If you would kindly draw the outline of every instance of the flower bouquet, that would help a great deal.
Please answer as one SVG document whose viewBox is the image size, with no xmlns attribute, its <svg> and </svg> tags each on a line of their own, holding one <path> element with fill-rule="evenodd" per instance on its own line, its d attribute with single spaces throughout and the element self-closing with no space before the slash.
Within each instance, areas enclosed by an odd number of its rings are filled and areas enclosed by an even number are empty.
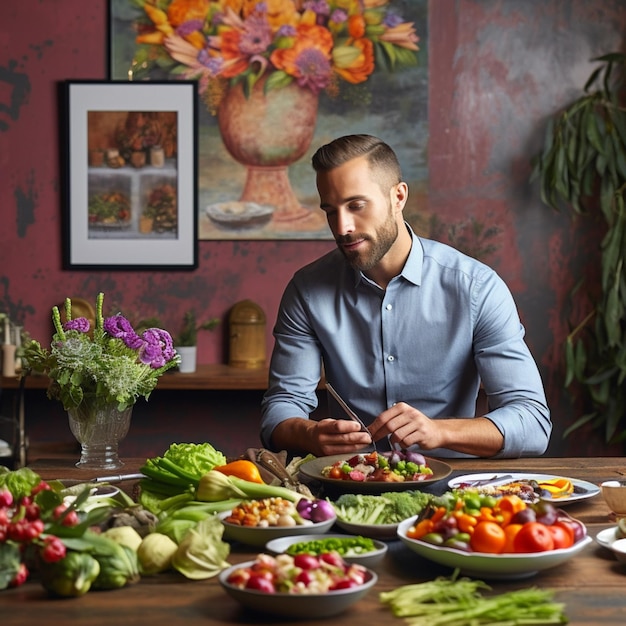
<svg viewBox="0 0 626 626">
<path fill-rule="evenodd" d="M 388 0 L 146 0 L 141 3 L 146 14 L 135 21 L 138 47 L 133 60 L 133 68 L 148 68 L 154 65 L 171 74 L 186 79 L 198 79 L 200 94 L 216 81 L 243 82 L 249 89 L 264 75 L 269 75 L 265 89 L 280 88 L 294 82 L 317 93 L 324 89 L 336 92 L 336 84 L 340 79 L 352 84 L 364 83 L 374 71 L 377 63 L 390 71 L 399 67 L 415 65 L 418 38 L 413 23 L 404 21 Z"/>
<path fill-rule="evenodd" d="M 62 324 L 59 308 L 53 306 L 52 315 L 55 332 L 50 349 L 43 348 L 38 341 L 32 340 L 24 347 L 25 369 L 46 374 L 51 380 L 47 393 L 49 398 L 61 401 L 70 418 L 70 428 L 82 446 L 81 466 L 113 468 L 122 464 L 117 457 L 117 443 L 128 432 L 131 409 L 140 396 L 147 400 L 162 374 L 179 363 L 180 359 L 173 346 L 172 338 L 167 331 L 157 328 L 149 328 L 139 336 L 125 317 L 119 314 L 105 318 L 102 314 L 104 294 L 97 295 L 95 327 L 91 328 L 89 321 L 83 317 L 72 318 L 72 306 L 69 297 L 65 302 L 65 320 Z"/>
</svg>

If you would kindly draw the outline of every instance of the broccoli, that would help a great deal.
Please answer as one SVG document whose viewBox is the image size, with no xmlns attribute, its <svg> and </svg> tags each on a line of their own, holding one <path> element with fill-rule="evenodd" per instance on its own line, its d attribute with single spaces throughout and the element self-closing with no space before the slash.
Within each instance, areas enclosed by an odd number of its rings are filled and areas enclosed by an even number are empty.
<svg viewBox="0 0 626 626">
<path fill-rule="evenodd" d="M 393 510 L 394 519 L 398 522 L 418 514 L 431 500 L 431 495 L 419 491 L 399 491 L 381 494 L 383 497 L 388 500 Z"/>
</svg>

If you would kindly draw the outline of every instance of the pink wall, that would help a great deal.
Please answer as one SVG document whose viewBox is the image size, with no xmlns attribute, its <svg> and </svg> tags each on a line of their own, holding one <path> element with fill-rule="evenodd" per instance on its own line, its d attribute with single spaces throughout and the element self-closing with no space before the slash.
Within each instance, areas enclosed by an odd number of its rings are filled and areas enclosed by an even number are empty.
<svg viewBox="0 0 626 626">
<path fill-rule="evenodd" d="M 516 296 L 531 347 L 543 373 L 555 421 L 552 453 L 588 451 L 600 442 L 561 441 L 561 433 L 574 416 L 562 387 L 563 371 L 561 345 L 567 330 L 567 296 L 589 254 L 594 255 L 598 241 L 578 238 L 587 230 L 573 223 L 567 214 L 555 214 L 539 203 L 536 186 L 529 185 L 530 159 L 540 146 L 545 118 L 578 94 L 591 70 L 590 58 L 623 48 L 626 8 L 619 0 L 548 0 L 539 3 L 522 0 L 437 0 L 429 3 L 430 78 L 429 211 L 444 223 L 453 224 L 473 218 L 497 227 L 496 250 L 485 258 L 506 280 Z M 23 321 L 33 337 L 47 342 L 50 332 L 49 309 L 67 295 L 92 299 L 99 290 L 106 292 L 107 302 L 131 316 L 158 313 L 173 332 L 186 309 L 193 307 L 209 316 L 225 317 L 232 304 L 247 297 L 256 301 L 267 314 L 267 347 L 271 348 L 271 329 L 283 288 L 295 269 L 333 247 L 332 242 L 200 242 L 199 270 L 189 273 L 160 272 L 66 271 L 61 270 L 59 131 L 58 83 L 66 79 L 107 79 L 107 4 L 105 0 L 48 2 L 22 0 L 5 4 L 0 34 L 0 309 Z M 200 335 L 200 362 L 219 362 L 228 359 L 221 338 L 222 333 Z"/>
</svg>

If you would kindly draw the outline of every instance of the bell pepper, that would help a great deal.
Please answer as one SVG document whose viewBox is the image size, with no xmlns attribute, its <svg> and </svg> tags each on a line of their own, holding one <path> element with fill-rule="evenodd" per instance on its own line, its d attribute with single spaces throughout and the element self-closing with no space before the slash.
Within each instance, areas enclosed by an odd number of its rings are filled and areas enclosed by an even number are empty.
<svg viewBox="0 0 626 626">
<path fill-rule="evenodd" d="M 558 477 L 553 479 L 538 481 L 538 484 L 541 489 L 549 492 L 555 498 L 565 497 L 573 493 L 574 487 L 571 481 L 565 478 Z"/>
<path fill-rule="evenodd" d="M 265 484 L 260 474 L 258 467 L 253 462 L 243 459 L 241 459 L 213 468 L 223 474 L 229 476 L 235 476 L 244 480 L 261 484 Z"/>
</svg>

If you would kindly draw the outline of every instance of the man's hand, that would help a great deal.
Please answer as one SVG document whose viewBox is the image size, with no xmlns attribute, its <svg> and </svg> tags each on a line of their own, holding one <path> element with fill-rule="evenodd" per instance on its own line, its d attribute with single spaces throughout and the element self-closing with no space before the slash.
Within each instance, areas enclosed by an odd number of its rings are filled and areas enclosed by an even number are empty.
<svg viewBox="0 0 626 626">
<path fill-rule="evenodd" d="M 368 434 L 362 431 L 359 424 L 350 420 L 328 418 L 315 422 L 315 427 L 310 434 L 312 435 L 315 447 L 320 451 L 316 456 L 324 456 L 348 453 L 357 452 L 371 444 L 371 440 Z"/>
<path fill-rule="evenodd" d="M 376 441 L 388 435 L 391 442 L 402 448 L 418 445 L 423 451 L 438 448 L 446 448 L 468 454 L 484 457 L 493 456 L 501 450 L 504 442 L 503 436 L 493 422 L 485 417 L 432 419 L 417 409 L 405 403 L 400 402 L 380 414 L 368 428 Z"/>
<path fill-rule="evenodd" d="M 440 430 L 441 421 L 433 420 L 417 409 L 405 403 L 398 403 L 379 415 L 368 428 L 376 441 L 390 434 L 390 441 L 403 449 L 413 445 L 417 445 L 426 450 L 445 446 Z"/>
<path fill-rule="evenodd" d="M 274 447 L 282 449 L 297 450 L 319 456 L 325 456 L 341 454 L 357 453 L 371 444 L 371 439 L 366 432 L 361 431 L 359 424 L 350 420 L 328 418 L 317 421 L 298 418 L 291 418 L 280 423 L 275 429 L 272 436 L 272 440 Z"/>
</svg>

